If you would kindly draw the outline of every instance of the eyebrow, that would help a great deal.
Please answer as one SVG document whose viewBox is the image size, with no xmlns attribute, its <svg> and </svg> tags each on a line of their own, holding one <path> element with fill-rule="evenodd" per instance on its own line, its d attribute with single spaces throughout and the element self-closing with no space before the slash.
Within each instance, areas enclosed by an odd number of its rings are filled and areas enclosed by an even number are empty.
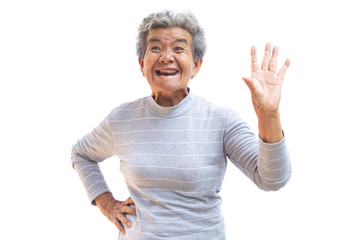
<svg viewBox="0 0 360 240">
<path fill-rule="evenodd" d="M 185 44 L 188 45 L 187 40 L 185 39 L 177 39 L 173 42 L 180 42 Z"/>
<path fill-rule="evenodd" d="M 157 42 L 161 42 L 160 39 L 154 38 L 150 38 L 148 43 Z"/>
<path fill-rule="evenodd" d="M 178 38 L 180 39 L 176 39 L 175 38 L 174 43 L 179 42 L 183 43 L 187 45 L 188 45 L 187 40 L 182 38 Z M 157 38 L 150 38 L 148 42 L 148 43 L 157 42 L 161 42 L 161 40 Z"/>
</svg>

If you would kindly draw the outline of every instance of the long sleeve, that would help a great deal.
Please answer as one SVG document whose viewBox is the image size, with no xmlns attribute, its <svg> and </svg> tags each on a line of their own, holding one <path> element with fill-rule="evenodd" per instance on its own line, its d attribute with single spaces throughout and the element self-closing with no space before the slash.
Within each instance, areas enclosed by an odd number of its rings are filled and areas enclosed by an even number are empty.
<svg viewBox="0 0 360 240">
<path fill-rule="evenodd" d="M 234 164 L 237 167 L 261 189 L 268 191 L 275 191 L 285 186 L 290 178 L 291 172 L 291 167 L 290 160 L 286 144 L 285 137 L 279 143 L 269 144 L 264 142 L 253 134 L 245 122 L 235 113 L 231 112 L 228 117 L 227 124 L 225 130 L 224 140 L 225 152 L 227 156 Z"/>
<path fill-rule="evenodd" d="M 73 146 L 72 150 L 71 159 L 73 166 L 78 173 L 81 180 L 85 188 L 89 198 L 92 204 L 95 204 L 94 199 L 98 196 L 106 192 L 110 192 L 110 190 L 105 182 L 104 177 L 99 167 L 98 163 L 114 155 L 113 152 L 112 141 L 112 137 L 109 124 L 105 118 L 100 124 L 100 125 L 91 132 L 86 135 Z"/>
</svg>

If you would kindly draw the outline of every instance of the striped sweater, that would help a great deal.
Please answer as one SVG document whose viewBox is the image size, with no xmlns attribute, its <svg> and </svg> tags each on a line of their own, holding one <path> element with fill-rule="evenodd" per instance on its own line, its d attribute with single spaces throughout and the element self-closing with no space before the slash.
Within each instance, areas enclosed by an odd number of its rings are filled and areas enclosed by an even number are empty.
<svg viewBox="0 0 360 240">
<path fill-rule="evenodd" d="M 120 159 L 120 168 L 131 196 L 135 203 L 137 216 L 127 215 L 133 226 L 126 230 L 126 235 L 119 235 L 119 239 L 140 240 L 158 240 L 162 239 L 193 240 L 220 240 L 225 239 L 224 221 L 220 209 L 222 200 L 219 194 L 223 181 L 228 159 L 256 184 L 262 190 L 277 190 L 285 185 L 290 178 L 291 170 L 285 139 L 275 144 L 267 144 L 253 134 L 245 122 L 232 110 L 215 106 L 204 99 L 191 93 L 175 107 L 166 108 L 158 105 L 151 96 L 123 104 L 114 110 L 90 133 L 77 142 L 72 151 L 72 163 L 79 175 L 93 204 L 96 197 L 105 192 L 110 192 L 97 163 L 115 155 Z"/>
</svg>

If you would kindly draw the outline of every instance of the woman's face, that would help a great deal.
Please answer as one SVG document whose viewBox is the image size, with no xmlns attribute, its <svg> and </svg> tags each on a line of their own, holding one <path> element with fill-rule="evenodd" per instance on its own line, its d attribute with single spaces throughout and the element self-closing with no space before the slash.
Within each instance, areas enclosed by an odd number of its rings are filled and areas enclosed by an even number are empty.
<svg viewBox="0 0 360 240">
<path fill-rule="evenodd" d="M 178 93 L 184 90 L 187 94 L 187 87 L 191 78 L 196 76 L 200 69 L 202 63 L 202 59 L 194 60 L 192 52 L 192 36 L 188 31 L 177 27 L 171 28 L 158 28 L 149 32 L 146 39 L 147 47 L 144 59 L 139 59 L 141 70 L 149 83 L 155 97 L 159 94 L 165 94 L 169 95 Z"/>
</svg>

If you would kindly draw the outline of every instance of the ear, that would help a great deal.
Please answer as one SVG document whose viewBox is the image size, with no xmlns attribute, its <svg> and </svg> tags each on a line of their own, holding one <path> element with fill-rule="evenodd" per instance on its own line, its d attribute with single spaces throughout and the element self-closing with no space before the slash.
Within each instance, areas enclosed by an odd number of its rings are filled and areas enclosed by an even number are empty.
<svg viewBox="0 0 360 240">
<path fill-rule="evenodd" d="M 145 76 L 143 68 L 144 68 L 144 60 L 139 57 L 138 60 L 141 70 L 141 71 L 143 75 L 144 76 Z"/>
<path fill-rule="evenodd" d="M 196 76 L 200 70 L 200 67 L 201 69 L 203 59 L 201 58 L 200 58 L 194 61 L 194 67 L 193 71 L 192 78 Z"/>
</svg>

